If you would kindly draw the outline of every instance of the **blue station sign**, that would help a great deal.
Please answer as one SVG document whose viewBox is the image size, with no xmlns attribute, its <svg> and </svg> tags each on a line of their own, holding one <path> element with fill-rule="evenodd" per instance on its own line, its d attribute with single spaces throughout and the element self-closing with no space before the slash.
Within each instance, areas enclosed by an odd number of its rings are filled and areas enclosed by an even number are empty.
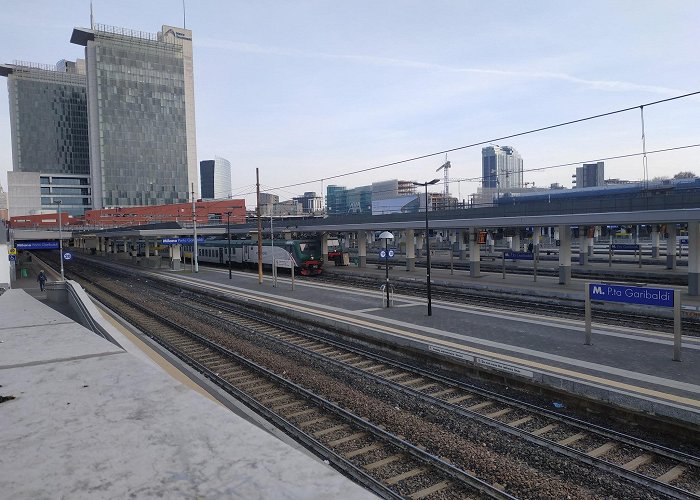
<svg viewBox="0 0 700 500">
<path fill-rule="evenodd" d="M 180 238 L 162 238 L 162 244 L 165 245 L 188 244 L 194 244 L 194 237 L 182 237 Z M 197 240 L 198 243 L 204 243 L 205 239 L 204 237 L 198 237 Z"/>
<path fill-rule="evenodd" d="M 611 250 L 615 251 L 620 250 L 632 250 L 636 251 L 640 249 L 640 245 L 638 244 L 611 244 L 610 246 Z"/>
<path fill-rule="evenodd" d="M 534 260 L 534 254 L 535 253 L 531 252 L 506 251 L 504 254 L 504 259 L 511 260 Z"/>
<path fill-rule="evenodd" d="M 30 242 L 16 242 L 14 247 L 20 250 L 35 250 L 58 249 L 59 247 L 59 241 L 32 241 Z"/>
<path fill-rule="evenodd" d="M 589 283 L 589 288 L 588 292 L 591 300 L 656 306 L 663 307 L 674 307 L 674 289 L 668 288 L 659 288 L 641 287 L 622 285 L 610 285 L 602 283 Z"/>
</svg>

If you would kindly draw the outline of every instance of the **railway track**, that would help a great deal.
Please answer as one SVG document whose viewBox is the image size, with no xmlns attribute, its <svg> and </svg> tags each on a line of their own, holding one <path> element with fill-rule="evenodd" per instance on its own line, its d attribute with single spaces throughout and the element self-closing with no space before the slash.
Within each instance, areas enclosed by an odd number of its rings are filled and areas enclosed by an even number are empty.
<svg viewBox="0 0 700 500">
<path fill-rule="evenodd" d="M 309 356 L 314 356 L 382 384 L 463 417 L 477 420 L 505 433 L 516 436 L 534 444 L 651 488 L 659 493 L 679 498 L 700 498 L 700 458 L 550 411 L 419 369 L 354 347 L 350 347 L 269 319 L 264 320 L 218 299 L 213 305 L 211 297 L 197 297 L 193 295 L 189 298 L 200 305 L 200 311 L 218 314 L 218 318 L 274 339 Z M 670 483 L 684 485 L 679 487 Z"/>
<path fill-rule="evenodd" d="M 490 484 L 415 445 L 348 411 L 328 399 L 321 397 L 214 341 L 172 321 L 152 308 L 124 296 L 125 289 L 93 282 L 89 289 L 99 300 L 129 321 L 136 325 L 150 337 L 290 435 L 353 479 L 384 498 L 481 498 L 514 499 L 497 485 Z"/>
<path fill-rule="evenodd" d="M 700 498 L 700 459 L 551 412 L 406 365 L 299 330 L 268 319 L 264 320 L 222 301 L 187 293 L 178 307 L 187 307 L 192 316 L 212 316 L 226 328 L 246 329 L 252 335 L 266 337 L 287 349 L 292 349 L 305 356 L 341 369 L 461 418 L 467 418 L 488 426 L 498 431 L 596 468 L 603 473 L 614 474 L 627 481 L 655 491 L 658 495 L 676 498 Z M 202 365 L 204 372 L 224 388 L 231 380 L 216 380 L 222 373 L 248 385 L 264 400 L 255 399 L 256 393 L 240 393 L 241 399 L 253 397 L 252 404 L 272 401 L 277 407 L 292 408 L 292 415 L 306 417 L 303 422 L 291 422 L 297 426 L 308 427 L 327 421 L 329 427 L 313 431 L 322 433 L 329 428 L 330 443 L 348 445 L 359 439 L 366 439 L 368 428 L 332 420 L 315 409 L 298 407 L 309 404 L 289 401 L 286 394 L 270 386 L 270 375 L 263 375 L 258 383 L 248 367 L 227 369 L 219 345 L 193 348 L 205 359 L 197 358 L 186 352 L 181 357 L 194 365 Z M 421 482 L 419 491 L 400 492 L 399 495 L 420 498 L 428 494 L 443 498 L 441 491 L 451 497 L 449 488 L 466 487 L 440 469 L 439 479 L 429 484 Z M 425 473 L 434 478 L 435 472 L 420 464 L 411 464 L 409 469 L 395 475 L 392 480 L 401 482 L 413 474 L 419 479 Z M 378 444 L 363 441 L 363 446 L 354 446 L 351 451 L 331 451 L 337 455 L 350 454 L 350 458 L 376 452 Z M 391 443 L 403 452 L 388 451 L 375 463 L 405 453 L 405 444 Z M 196 334 L 189 332 L 185 341 L 175 342 L 180 350 L 189 346 Z M 166 285 L 166 293 L 173 295 L 173 289 Z M 341 434 L 344 425 L 348 427 L 347 433 Z M 315 436 L 318 441 L 326 435 Z M 470 490 L 465 490 L 471 496 L 475 493 Z M 157 329 L 156 325 L 150 324 L 149 328 Z M 152 317 L 153 313 L 141 312 Z M 496 495 L 500 491 L 496 484 Z"/>
</svg>

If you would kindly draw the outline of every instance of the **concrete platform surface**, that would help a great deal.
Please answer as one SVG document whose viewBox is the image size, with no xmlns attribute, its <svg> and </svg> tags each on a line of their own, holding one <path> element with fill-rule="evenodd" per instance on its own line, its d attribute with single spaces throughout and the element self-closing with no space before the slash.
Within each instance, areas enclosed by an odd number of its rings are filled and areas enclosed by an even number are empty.
<svg viewBox="0 0 700 500">
<path fill-rule="evenodd" d="M 373 495 L 318 461 L 285 444 L 221 406 L 177 382 L 151 363 L 147 363 L 116 347 L 21 291 L 12 289 L 0 296 L 0 395 L 15 397 L 0 404 L 0 498 L 269 498 L 282 499 L 373 498 Z"/>
</svg>

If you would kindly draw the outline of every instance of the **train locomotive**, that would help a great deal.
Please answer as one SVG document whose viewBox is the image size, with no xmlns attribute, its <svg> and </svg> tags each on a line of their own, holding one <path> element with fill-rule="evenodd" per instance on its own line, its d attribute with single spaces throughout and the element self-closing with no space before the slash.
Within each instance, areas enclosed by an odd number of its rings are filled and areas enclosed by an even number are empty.
<svg viewBox="0 0 700 500">
<path fill-rule="evenodd" d="M 272 267 L 273 259 L 282 260 L 292 260 L 296 273 L 306 276 L 315 275 L 320 275 L 322 271 L 322 264 L 320 242 L 311 240 L 262 240 L 262 261 L 264 266 Z M 227 254 L 230 240 L 213 238 L 198 244 L 198 261 L 222 264 L 227 264 Z M 231 253 L 231 263 L 240 265 L 251 264 L 258 265 L 258 241 L 253 239 L 230 241 Z M 194 245 L 183 245 L 183 250 L 191 254 Z"/>
</svg>

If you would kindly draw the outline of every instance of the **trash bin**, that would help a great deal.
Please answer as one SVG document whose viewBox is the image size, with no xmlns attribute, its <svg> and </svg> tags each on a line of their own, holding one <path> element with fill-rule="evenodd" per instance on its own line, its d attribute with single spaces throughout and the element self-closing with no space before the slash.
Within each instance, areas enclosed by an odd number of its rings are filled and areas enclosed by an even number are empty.
<svg viewBox="0 0 700 500">
<path fill-rule="evenodd" d="M 28 269 L 26 268 L 21 268 L 21 277 L 24 278 L 28 278 Z"/>
</svg>

